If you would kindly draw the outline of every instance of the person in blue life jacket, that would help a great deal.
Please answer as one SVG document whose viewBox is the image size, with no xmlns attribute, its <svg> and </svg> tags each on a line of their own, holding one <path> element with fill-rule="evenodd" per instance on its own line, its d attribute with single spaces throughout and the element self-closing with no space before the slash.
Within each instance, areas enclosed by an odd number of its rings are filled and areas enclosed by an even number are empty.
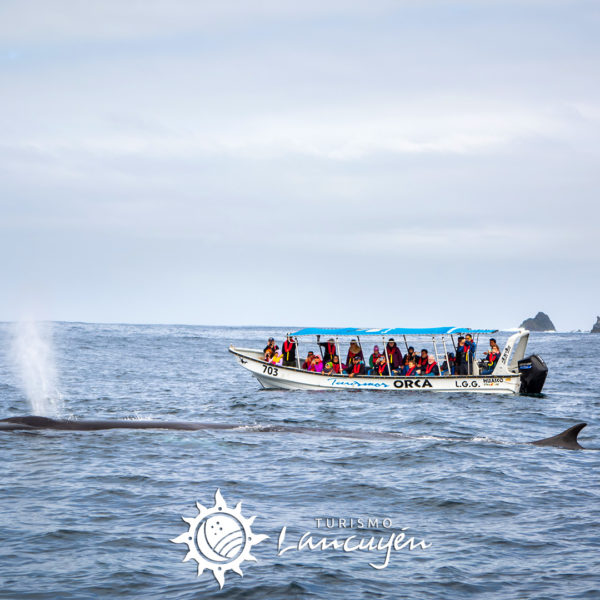
<svg viewBox="0 0 600 600">
<path fill-rule="evenodd" d="M 473 374 L 473 363 L 476 357 L 476 345 L 471 334 L 466 334 L 465 339 L 465 356 L 467 361 L 468 369 L 468 374 L 471 375 Z"/>
<path fill-rule="evenodd" d="M 490 350 L 485 353 L 484 366 L 482 373 L 483 375 L 487 375 L 493 372 L 500 357 L 500 350 L 494 338 L 491 338 L 489 342 L 490 342 Z"/>
</svg>

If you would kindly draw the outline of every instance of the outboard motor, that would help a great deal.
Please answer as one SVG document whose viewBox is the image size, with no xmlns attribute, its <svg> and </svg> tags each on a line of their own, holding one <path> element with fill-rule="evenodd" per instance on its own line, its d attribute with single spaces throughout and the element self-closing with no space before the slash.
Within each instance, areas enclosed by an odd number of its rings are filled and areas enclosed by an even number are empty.
<svg viewBox="0 0 600 600">
<path fill-rule="evenodd" d="M 547 376 L 548 368 L 542 358 L 537 355 L 532 355 L 528 357 L 518 361 L 518 369 L 521 376 L 520 394 L 537 394 L 541 392 Z"/>
</svg>

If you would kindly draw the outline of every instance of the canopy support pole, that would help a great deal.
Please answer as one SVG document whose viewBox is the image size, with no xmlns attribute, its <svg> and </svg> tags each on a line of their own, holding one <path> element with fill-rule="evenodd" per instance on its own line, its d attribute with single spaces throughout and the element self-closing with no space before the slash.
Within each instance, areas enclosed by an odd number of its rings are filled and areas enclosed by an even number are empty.
<svg viewBox="0 0 600 600">
<path fill-rule="evenodd" d="M 297 369 L 301 370 L 299 369 L 301 368 L 300 361 L 300 357 L 299 342 L 298 337 L 295 337 L 296 347 L 296 361 Z"/>
<path fill-rule="evenodd" d="M 392 375 L 392 371 L 388 353 L 387 349 L 387 345 L 385 341 L 385 336 L 382 336 L 382 341 L 386 358 L 388 372 L 390 376 Z"/>
<path fill-rule="evenodd" d="M 436 341 L 435 336 L 432 336 L 432 338 L 433 346 L 437 364 L 438 364 L 438 370 L 439 368 L 439 359 L 437 349 Z M 440 375 L 441 373 L 441 368 L 440 370 Z"/>
<path fill-rule="evenodd" d="M 448 376 L 452 376 L 451 370 L 451 366 L 449 360 L 446 344 L 445 336 L 443 334 L 442 337 L 442 342 L 443 344 L 446 361 L 448 372 Z M 441 368 L 440 370 L 440 375 L 441 373 Z"/>
<path fill-rule="evenodd" d="M 403 336 L 405 344 L 405 346 L 408 354 L 408 347 L 409 349 L 407 342 L 406 337 L 404 334 Z"/>
<path fill-rule="evenodd" d="M 340 376 L 342 373 L 342 369 L 341 356 L 340 352 L 339 339 L 337 335 L 335 338 L 336 351 L 338 356 L 338 360 L 340 371 Z"/>
</svg>

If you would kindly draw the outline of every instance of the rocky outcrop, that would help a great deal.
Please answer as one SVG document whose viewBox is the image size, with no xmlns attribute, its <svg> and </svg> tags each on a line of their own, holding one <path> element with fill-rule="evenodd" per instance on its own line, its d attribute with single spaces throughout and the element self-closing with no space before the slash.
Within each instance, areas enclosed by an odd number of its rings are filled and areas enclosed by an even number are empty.
<svg viewBox="0 0 600 600">
<path fill-rule="evenodd" d="M 595 324 L 591 330 L 591 333 L 600 333 L 600 316 L 598 316 Z"/>
<path fill-rule="evenodd" d="M 529 318 L 523 321 L 520 327 L 527 329 L 531 331 L 536 331 L 540 332 L 545 331 L 555 331 L 555 328 L 553 324 L 548 315 L 542 312 L 538 312 L 534 318 Z"/>
</svg>

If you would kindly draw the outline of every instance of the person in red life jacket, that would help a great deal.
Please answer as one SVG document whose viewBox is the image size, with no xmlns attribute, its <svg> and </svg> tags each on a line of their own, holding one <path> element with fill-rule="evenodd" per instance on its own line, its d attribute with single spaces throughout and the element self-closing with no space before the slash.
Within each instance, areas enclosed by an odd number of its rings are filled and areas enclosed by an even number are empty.
<svg viewBox="0 0 600 600">
<path fill-rule="evenodd" d="M 484 368 L 482 371 L 483 375 L 491 374 L 495 368 L 496 364 L 500 357 L 500 350 L 494 338 L 490 338 L 490 349 L 485 355 L 485 361 Z"/>
<path fill-rule="evenodd" d="M 387 359 L 392 370 L 392 371 L 400 369 L 403 359 L 402 354 L 394 339 L 395 338 L 390 338 L 386 345 Z"/>
<path fill-rule="evenodd" d="M 374 374 L 373 370 L 377 367 L 376 366 L 377 361 L 381 355 L 378 344 L 373 347 L 373 352 L 370 357 L 369 362 L 369 368 L 368 373 L 369 375 Z"/>
<path fill-rule="evenodd" d="M 317 342 L 319 346 L 323 352 L 323 360 L 325 363 L 332 362 L 333 356 L 337 354 L 337 350 L 335 342 L 333 338 L 328 339 L 327 342 L 320 342 L 320 335 L 317 335 Z"/>
<path fill-rule="evenodd" d="M 352 360 L 352 364 L 347 367 L 346 371 L 349 377 L 354 377 L 358 376 L 365 375 L 365 368 L 364 363 L 358 355 L 355 355 Z"/>
<path fill-rule="evenodd" d="M 415 352 L 414 347 L 410 346 L 408 349 L 407 353 L 404 357 L 402 362 L 403 366 L 407 366 L 408 362 L 412 360 L 415 364 L 416 366 L 418 359 L 418 357 Z"/>
<path fill-rule="evenodd" d="M 314 355 L 312 361 L 312 362 L 308 370 L 313 371 L 317 373 L 322 373 L 324 367 L 322 359 L 319 355 Z"/>
<path fill-rule="evenodd" d="M 337 354 L 333 356 L 332 361 L 331 360 L 332 366 L 333 374 L 341 374 L 342 371 L 340 362 L 339 361 L 339 357 Z"/>
<path fill-rule="evenodd" d="M 459 336 L 457 341 L 456 354 L 455 371 L 456 375 L 468 375 L 468 363 L 467 361 L 468 347 L 465 347 L 465 337 Z"/>
<path fill-rule="evenodd" d="M 403 376 L 416 376 L 417 374 L 417 369 L 415 361 L 411 359 L 411 360 L 408 361 L 407 365 L 403 368 L 402 373 Z"/>
<path fill-rule="evenodd" d="M 271 358 L 279 348 L 275 343 L 275 342 L 274 338 L 270 337 L 268 340 L 268 345 L 264 348 L 263 352 L 264 356 L 264 360 L 268 362 L 269 358 L 267 358 L 267 352 L 269 352 Z"/>
<path fill-rule="evenodd" d="M 303 363 L 301 368 L 304 370 L 309 370 L 312 363 L 312 360 L 315 354 L 311 351 L 309 351 L 307 355 L 306 359 Z"/>
<path fill-rule="evenodd" d="M 426 366 L 428 363 L 428 352 L 426 349 L 422 349 L 420 355 L 420 356 L 417 360 L 416 365 L 419 370 L 423 370 Z"/>
<path fill-rule="evenodd" d="M 440 374 L 439 368 L 437 363 L 435 359 L 432 355 L 429 355 L 427 359 L 427 364 L 423 367 L 421 367 L 420 371 L 422 376 L 439 376 Z"/>
<path fill-rule="evenodd" d="M 390 376 L 389 366 L 386 359 L 385 355 L 381 355 L 377 361 L 376 366 L 373 373 L 374 375 L 383 376 Z"/>
<path fill-rule="evenodd" d="M 283 343 L 282 349 L 283 357 L 282 366 L 292 367 L 296 367 L 296 353 L 297 345 L 293 338 L 288 334 L 285 341 Z"/>
<path fill-rule="evenodd" d="M 350 344 L 349 350 L 348 351 L 346 364 L 349 366 L 353 365 L 353 361 L 354 357 L 359 357 L 364 363 L 364 358 L 362 350 L 355 340 L 353 339 Z"/>
</svg>

